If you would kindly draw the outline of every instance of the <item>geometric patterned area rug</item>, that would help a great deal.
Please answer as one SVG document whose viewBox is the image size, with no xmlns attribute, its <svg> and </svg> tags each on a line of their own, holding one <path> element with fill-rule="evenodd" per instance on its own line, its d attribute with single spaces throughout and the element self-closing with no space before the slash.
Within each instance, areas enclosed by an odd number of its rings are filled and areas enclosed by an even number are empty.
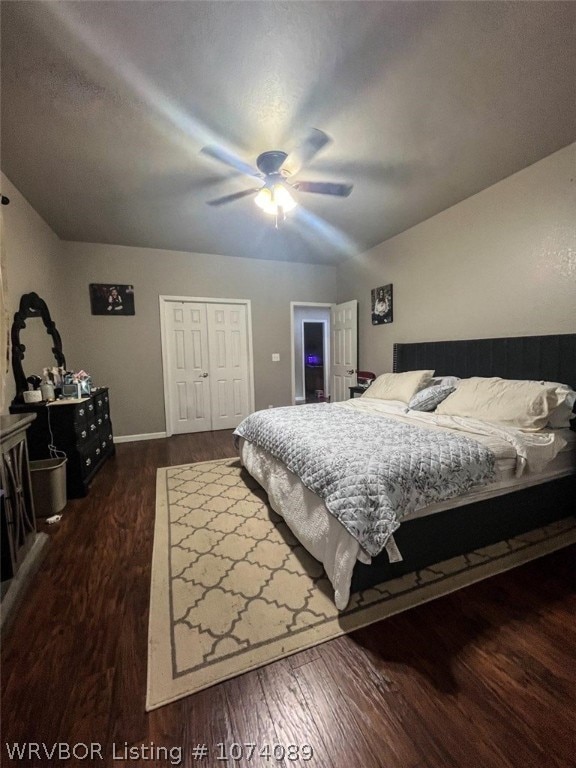
<svg viewBox="0 0 576 768">
<path fill-rule="evenodd" d="M 156 512 L 149 620 L 147 706 L 148 711 L 255 668 L 362 627 L 528 561 L 576 541 L 576 522 L 563 521 L 399 578 L 353 596 L 346 610 L 339 612 L 332 601 L 332 588 L 320 564 L 300 545 L 280 516 L 268 506 L 266 494 L 235 458 L 158 469 Z"/>
</svg>

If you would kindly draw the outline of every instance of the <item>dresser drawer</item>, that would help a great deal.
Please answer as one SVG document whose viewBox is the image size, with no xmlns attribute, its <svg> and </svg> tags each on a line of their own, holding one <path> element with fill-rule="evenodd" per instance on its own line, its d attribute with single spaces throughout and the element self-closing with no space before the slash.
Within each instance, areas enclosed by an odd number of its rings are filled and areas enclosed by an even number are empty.
<svg viewBox="0 0 576 768">
<path fill-rule="evenodd" d="M 102 450 L 106 454 L 113 450 L 114 445 L 112 431 L 110 425 L 106 426 L 100 429 L 99 434 L 99 443 Z"/>
<path fill-rule="evenodd" d="M 93 420 L 95 416 L 96 412 L 96 406 L 94 398 L 88 398 L 85 405 L 86 411 L 86 415 L 88 420 Z"/>
<path fill-rule="evenodd" d="M 109 411 L 109 396 L 107 391 L 99 394 L 94 395 L 93 398 L 95 405 L 96 411 L 99 412 Z"/>
<path fill-rule="evenodd" d="M 83 422 L 74 424 L 75 435 L 76 437 L 76 444 L 77 448 L 81 451 L 83 446 L 87 445 L 94 437 L 94 431 L 91 431 L 89 426 L 84 419 Z"/>
<path fill-rule="evenodd" d="M 109 449 L 102 447 L 101 442 L 98 435 L 91 441 L 80 451 L 79 450 L 82 475 L 84 477 L 91 475 L 100 463 L 105 455 L 108 455 Z"/>
<path fill-rule="evenodd" d="M 92 440 L 97 436 L 99 428 L 94 415 L 91 415 L 86 421 L 82 433 L 86 431 L 88 436 L 88 440 Z"/>
<path fill-rule="evenodd" d="M 97 430 L 100 432 L 103 427 L 105 427 L 105 422 L 104 415 L 101 413 L 96 413 L 94 417 L 94 422 L 96 425 Z"/>
<path fill-rule="evenodd" d="M 79 427 L 85 425 L 88 417 L 87 401 L 85 402 L 79 403 L 73 406 L 73 423 Z"/>
</svg>

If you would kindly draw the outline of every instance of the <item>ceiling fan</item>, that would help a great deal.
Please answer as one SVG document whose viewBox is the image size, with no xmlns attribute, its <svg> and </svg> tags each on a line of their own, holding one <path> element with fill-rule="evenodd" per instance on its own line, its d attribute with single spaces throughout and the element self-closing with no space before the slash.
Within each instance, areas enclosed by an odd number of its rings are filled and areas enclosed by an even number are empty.
<svg viewBox="0 0 576 768">
<path fill-rule="evenodd" d="M 249 176 L 258 178 L 264 182 L 261 186 L 237 192 L 207 201 L 207 205 L 218 206 L 255 194 L 255 202 L 264 212 L 276 216 L 276 227 L 279 219 L 285 219 L 285 213 L 293 209 L 297 204 L 290 190 L 341 197 L 349 196 L 353 188 L 353 184 L 341 183 L 291 180 L 323 147 L 331 141 L 327 134 L 317 129 L 310 129 L 304 141 L 290 153 L 277 150 L 266 151 L 259 155 L 256 161 L 257 170 L 237 158 L 222 148 L 215 146 L 205 146 L 200 152 Z"/>
</svg>

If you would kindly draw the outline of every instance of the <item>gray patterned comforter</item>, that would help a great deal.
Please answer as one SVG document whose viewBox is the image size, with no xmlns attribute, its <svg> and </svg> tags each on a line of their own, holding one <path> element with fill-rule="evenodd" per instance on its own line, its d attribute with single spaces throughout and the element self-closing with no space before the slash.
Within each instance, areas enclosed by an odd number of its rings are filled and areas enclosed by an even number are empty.
<svg viewBox="0 0 576 768">
<path fill-rule="evenodd" d="M 435 430 L 404 423 L 395 419 L 352 411 L 328 403 L 261 410 L 248 416 L 234 432 L 235 438 L 242 437 L 267 451 L 282 462 L 312 491 L 322 498 L 327 508 L 372 557 L 377 555 L 400 524 L 401 518 L 415 509 L 465 493 L 473 487 L 491 482 L 495 472 L 495 457 L 491 451 L 476 440 L 448 430 Z"/>
</svg>

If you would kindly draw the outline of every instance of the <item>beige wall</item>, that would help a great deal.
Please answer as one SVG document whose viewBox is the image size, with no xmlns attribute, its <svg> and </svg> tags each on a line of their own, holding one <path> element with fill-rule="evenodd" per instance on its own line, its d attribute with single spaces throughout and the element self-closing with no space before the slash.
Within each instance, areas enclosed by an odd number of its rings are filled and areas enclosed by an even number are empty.
<svg viewBox="0 0 576 768">
<path fill-rule="evenodd" d="M 6 261 L 7 303 L 11 321 L 19 305 L 20 298 L 23 293 L 36 292 L 46 301 L 57 327 L 61 327 L 65 308 L 60 301 L 63 294 L 59 273 L 59 251 L 61 243 L 58 237 L 5 176 L 0 172 L 1 192 L 10 199 L 10 205 L 3 207 L 3 230 L 2 234 Z M 51 351 L 51 338 L 46 334 L 42 322 L 35 319 L 28 322 L 21 338 L 27 349 L 23 367 L 27 374 L 40 373 L 43 367 L 55 364 Z M 14 396 L 14 382 L 10 371 L 7 382 L 6 400 L 7 406 Z"/>
<path fill-rule="evenodd" d="M 576 332 L 576 195 L 575 172 L 576 148 L 575 144 L 560 151 L 378 246 L 338 269 L 338 301 L 359 298 L 359 368 L 382 372 L 391 370 L 393 342 L 402 342 Z M 371 326 L 370 289 L 389 283 L 394 285 L 394 322 L 388 325 Z"/>
<path fill-rule="evenodd" d="M 97 384 L 108 384 L 111 388 L 112 415 L 116 435 L 156 433 L 165 429 L 158 295 L 251 299 L 252 309 L 256 409 L 289 404 L 291 397 L 291 372 L 290 301 L 334 302 L 336 294 L 336 268 L 332 267 L 107 245 L 62 242 L 61 249 L 65 279 L 68 320 L 64 335 L 67 360 L 72 367 L 89 370 Z M 130 317 L 91 316 L 88 285 L 92 282 L 134 284 L 136 316 Z M 280 362 L 271 362 L 271 355 L 280 353 Z"/>
</svg>

